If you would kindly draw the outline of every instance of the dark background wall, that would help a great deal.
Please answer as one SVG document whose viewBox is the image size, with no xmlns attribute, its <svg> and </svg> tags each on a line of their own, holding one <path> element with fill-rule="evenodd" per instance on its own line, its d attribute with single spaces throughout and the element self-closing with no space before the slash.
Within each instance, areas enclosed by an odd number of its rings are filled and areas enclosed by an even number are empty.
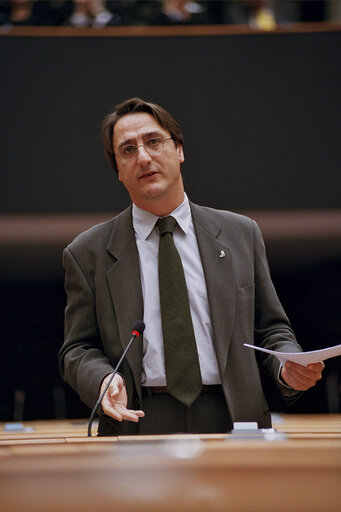
<svg viewBox="0 0 341 512">
<path fill-rule="evenodd" d="M 159 103 L 171 112 L 181 124 L 185 139 L 184 175 L 187 192 L 194 202 L 234 210 L 279 210 L 334 209 L 340 207 L 340 67 L 337 50 L 340 46 L 341 32 L 182 37 L 0 37 L 1 76 L 0 81 L 1 122 L 0 127 L 1 154 L 0 220 L 10 214 L 41 214 L 120 211 L 130 202 L 104 158 L 99 134 L 101 120 L 116 103 L 131 96 L 139 96 Z M 86 416 L 88 412 L 75 395 L 59 378 L 56 358 L 63 336 L 63 311 L 65 300 L 60 263 L 49 279 L 22 275 L 28 251 L 18 240 L 17 257 L 21 268 L 19 280 L 14 268 L 0 279 L 1 360 L 0 365 L 0 420 L 20 416 L 19 406 L 22 395 L 17 393 L 17 411 L 14 406 L 14 391 L 23 390 L 26 396 L 24 419 Z M 321 258 L 298 258 L 287 265 L 285 254 L 273 269 L 273 280 L 304 350 L 339 344 L 341 339 L 339 300 L 341 267 L 339 254 L 332 249 Z M 340 358 L 327 363 L 327 378 L 292 407 L 293 412 L 326 412 L 340 407 L 336 397 L 331 405 L 327 387 L 337 380 Z M 273 410 L 288 410 L 266 379 L 264 384 Z M 276 256 L 274 249 L 270 254 L 270 267 Z M 47 262 L 41 261 L 42 275 Z"/>
<path fill-rule="evenodd" d="M 317 33 L 190 37 L 76 37 L 70 38 L 10 37 L 2 38 L 0 44 L 1 74 L 1 146 L 2 192 L 0 212 L 44 212 L 107 211 L 124 208 L 128 202 L 127 196 L 114 180 L 103 156 L 99 132 L 101 120 L 118 102 L 131 96 L 140 96 L 164 105 L 180 121 L 185 137 L 185 177 L 191 199 L 202 204 L 231 209 L 326 208 L 338 207 L 340 202 L 339 186 L 340 136 L 340 63 L 337 50 L 340 46 L 341 32 Z"/>
</svg>

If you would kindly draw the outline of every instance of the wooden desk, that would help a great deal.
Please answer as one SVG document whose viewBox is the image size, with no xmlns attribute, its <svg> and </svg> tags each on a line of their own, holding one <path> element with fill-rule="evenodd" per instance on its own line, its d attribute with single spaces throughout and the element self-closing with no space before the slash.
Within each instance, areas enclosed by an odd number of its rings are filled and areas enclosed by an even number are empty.
<svg viewBox="0 0 341 512">
<path fill-rule="evenodd" d="M 264 440 L 234 439 L 232 435 L 123 437 L 113 438 L 87 438 L 85 422 L 37 422 L 24 425 L 36 428 L 34 432 L 11 433 L 12 438 L 0 427 L 0 478 L 1 508 L 4 512 L 38 512 L 111 511 L 115 509 L 125 512 L 172 512 L 176 511 L 217 512 L 271 512 L 340 512 L 341 498 L 341 415 L 322 416 L 274 416 L 274 426 L 288 438 L 276 440 Z"/>
</svg>

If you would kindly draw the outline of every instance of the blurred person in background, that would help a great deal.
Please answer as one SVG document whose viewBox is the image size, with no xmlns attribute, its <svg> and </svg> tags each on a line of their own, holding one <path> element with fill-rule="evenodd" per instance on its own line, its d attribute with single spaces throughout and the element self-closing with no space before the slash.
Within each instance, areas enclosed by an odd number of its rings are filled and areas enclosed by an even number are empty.
<svg viewBox="0 0 341 512">
<path fill-rule="evenodd" d="M 120 20 L 120 16 L 109 10 L 106 5 L 106 1 L 102 0 L 74 0 L 74 6 L 73 11 L 69 19 L 69 24 L 75 27 L 83 27 L 92 26 L 97 28 L 104 27 L 104 26 L 117 24 Z"/>
<path fill-rule="evenodd" d="M 91 26 L 98 28 L 113 25 L 186 25 L 227 24 L 248 25 L 255 29 L 272 30 L 278 25 L 299 22 L 313 22 L 326 21 L 336 1 L 310 0 L 299 1 L 293 0 L 286 1 L 278 0 L 198 0 L 194 1 L 184 0 L 56 0 L 12 0 L 0 1 L 0 25 L 45 25 L 49 26 L 68 25 L 81 28 Z"/>
<path fill-rule="evenodd" d="M 16 26 L 19 25 L 28 26 L 51 26 L 64 24 L 64 22 L 70 14 L 72 9 L 72 2 L 60 0 L 49 1 L 41 0 L 37 1 L 27 0 L 13 0 L 9 1 L 4 1 L 0 2 L 0 25 Z"/>
<path fill-rule="evenodd" d="M 120 20 L 120 15 L 106 7 L 106 0 L 76 0 L 72 1 L 56 0 L 49 1 L 41 0 L 13 0 L 0 2 L 0 25 L 16 25 L 49 26 L 71 25 L 75 27 L 88 27 L 86 26 L 100 27 L 117 24 Z M 119 2 L 121 5 L 125 2 Z"/>
<path fill-rule="evenodd" d="M 244 25 L 248 25 L 253 28 L 264 30 L 272 30 L 276 28 L 277 24 L 284 24 L 293 23 L 299 21 L 299 2 L 293 1 L 250 0 L 237 1 L 225 2 L 224 13 L 225 23 Z"/>
</svg>

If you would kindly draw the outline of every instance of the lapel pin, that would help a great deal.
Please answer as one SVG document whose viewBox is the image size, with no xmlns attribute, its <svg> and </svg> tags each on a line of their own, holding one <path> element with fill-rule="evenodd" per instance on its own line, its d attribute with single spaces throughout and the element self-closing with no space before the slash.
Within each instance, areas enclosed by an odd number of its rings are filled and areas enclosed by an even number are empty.
<svg viewBox="0 0 341 512">
<path fill-rule="evenodd" d="M 220 251 L 219 258 L 221 258 L 225 257 L 225 252 L 224 251 Z"/>
</svg>

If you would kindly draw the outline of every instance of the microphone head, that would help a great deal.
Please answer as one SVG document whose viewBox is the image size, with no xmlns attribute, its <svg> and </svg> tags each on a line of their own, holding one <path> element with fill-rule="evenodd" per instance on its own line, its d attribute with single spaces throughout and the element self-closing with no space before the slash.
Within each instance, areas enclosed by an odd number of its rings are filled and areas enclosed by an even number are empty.
<svg viewBox="0 0 341 512">
<path fill-rule="evenodd" d="M 145 328 L 145 325 L 143 321 L 136 321 L 133 326 L 132 330 L 132 334 L 135 334 L 136 336 L 140 336 L 143 332 Z"/>
</svg>

